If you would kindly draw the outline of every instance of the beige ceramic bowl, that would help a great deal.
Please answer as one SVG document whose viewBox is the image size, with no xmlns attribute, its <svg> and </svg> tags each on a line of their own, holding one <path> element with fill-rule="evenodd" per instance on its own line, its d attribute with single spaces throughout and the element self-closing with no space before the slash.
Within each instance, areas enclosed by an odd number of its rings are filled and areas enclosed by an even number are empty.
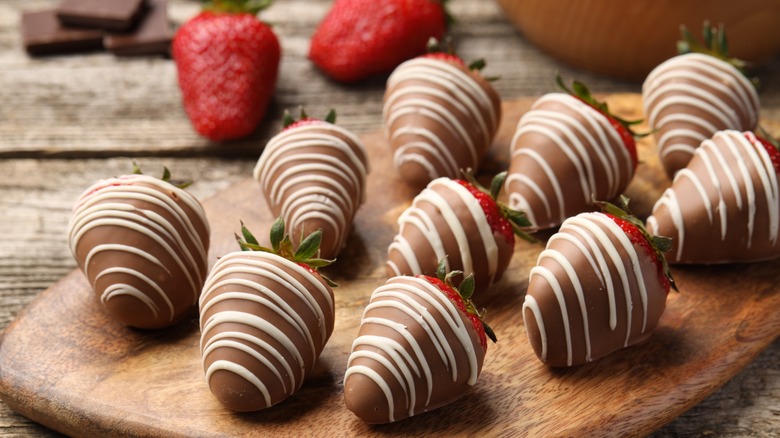
<svg viewBox="0 0 780 438">
<path fill-rule="evenodd" d="M 725 23 L 731 55 L 758 64 L 780 53 L 780 0 L 497 0 L 512 23 L 534 44 L 554 57 L 574 66 L 613 76 L 641 80 L 659 63 L 676 54 L 676 42 L 679 38 L 679 26 L 684 23 L 696 37 L 700 37 L 703 21 L 708 18 L 712 24 Z"/>
</svg>

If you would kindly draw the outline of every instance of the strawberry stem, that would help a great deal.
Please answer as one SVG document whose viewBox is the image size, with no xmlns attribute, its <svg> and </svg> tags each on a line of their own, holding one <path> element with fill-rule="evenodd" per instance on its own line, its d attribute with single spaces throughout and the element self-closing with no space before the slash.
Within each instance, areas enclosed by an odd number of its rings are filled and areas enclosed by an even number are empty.
<svg viewBox="0 0 780 438">
<path fill-rule="evenodd" d="M 210 0 L 205 2 L 204 9 L 218 12 L 238 14 L 241 13 L 248 13 L 254 15 L 258 14 L 262 10 L 270 6 L 273 0 Z"/>
<path fill-rule="evenodd" d="M 304 237 L 297 249 L 293 250 L 293 245 L 289 236 L 285 231 L 284 218 L 278 217 L 273 224 L 270 231 L 271 248 L 261 246 L 245 225 L 241 221 L 241 235 L 234 235 L 242 251 L 260 251 L 274 254 L 296 263 L 304 265 L 317 274 L 331 287 L 337 287 L 337 284 L 324 275 L 318 272 L 319 268 L 332 264 L 335 260 L 322 259 L 316 256 L 320 249 L 322 230 L 320 229 Z M 300 235 L 304 236 L 303 228 Z"/>
<path fill-rule="evenodd" d="M 183 189 L 189 187 L 192 183 L 192 181 L 186 180 L 172 180 L 170 170 L 166 167 L 163 168 L 163 173 L 160 179 L 178 188 Z M 138 164 L 133 160 L 132 163 L 132 174 L 139 175 L 143 175 L 142 171 Z"/>
<path fill-rule="evenodd" d="M 725 27 L 721 22 L 717 28 L 711 25 L 709 20 L 704 20 L 702 34 L 704 42 L 703 45 L 693 37 L 685 25 L 680 25 L 680 30 L 682 39 L 677 42 L 677 49 L 679 54 L 698 53 L 709 55 L 722 60 L 732 65 L 745 75 L 748 65 L 746 62 L 736 58 L 729 57 L 729 50 Z"/>
</svg>

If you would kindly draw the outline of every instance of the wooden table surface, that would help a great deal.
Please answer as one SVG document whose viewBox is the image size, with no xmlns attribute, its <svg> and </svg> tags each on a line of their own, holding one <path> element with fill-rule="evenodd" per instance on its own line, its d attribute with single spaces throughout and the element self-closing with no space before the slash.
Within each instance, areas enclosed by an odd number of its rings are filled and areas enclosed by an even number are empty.
<svg viewBox="0 0 780 438">
<path fill-rule="evenodd" d="M 35 58 L 27 57 L 21 46 L 18 24 L 21 10 L 52 7 L 57 1 L 3 0 L 0 4 L 0 330 L 39 293 L 76 267 L 66 243 L 66 227 L 74 199 L 95 180 L 129 171 L 132 156 L 148 173 L 158 174 L 166 165 L 179 177 L 197 180 L 190 190 L 201 200 L 249 176 L 266 140 L 278 130 L 282 111 L 304 105 L 310 114 L 320 115 L 335 107 L 341 125 L 361 135 L 381 129 L 381 102 L 385 79 L 381 78 L 349 87 L 326 80 L 306 58 L 309 37 L 331 0 L 279 0 L 261 16 L 273 23 L 284 53 L 275 97 L 266 120 L 251 138 L 227 144 L 212 144 L 194 134 L 182 109 L 173 61 L 162 58 L 119 59 L 107 53 Z M 451 0 L 451 10 L 458 20 L 452 31 L 455 46 L 464 59 L 486 58 L 488 75 L 501 77 L 494 85 L 502 98 L 507 100 L 554 91 L 555 73 L 587 82 L 596 93 L 639 92 L 641 84 L 594 75 L 564 66 L 535 49 L 505 20 L 495 2 L 480 0 Z M 727 384 L 679 418 L 656 432 L 652 436 L 780 436 L 780 341 L 776 341 Z M 776 57 L 756 72 L 761 81 L 762 116 L 780 122 L 780 58 Z M 58 436 L 53 432 L 24 418 L 0 403 L 0 436 Z M 172 21 L 178 25 L 199 11 L 196 1 L 171 0 L 169 11 Z"/>
</svg>

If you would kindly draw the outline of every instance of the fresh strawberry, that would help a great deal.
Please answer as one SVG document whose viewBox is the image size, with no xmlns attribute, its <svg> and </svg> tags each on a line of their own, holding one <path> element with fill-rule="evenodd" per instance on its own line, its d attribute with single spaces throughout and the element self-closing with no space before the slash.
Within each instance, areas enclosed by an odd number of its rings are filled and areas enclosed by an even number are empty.
<svg viewBox="0 0 780 438">
<path fill-rule="evenodd" d="M 670 177 L 686 166 L 701 142 L 712 137 L 717 131 L 731 129 L 743 131 L 756 129 L 760 105 L 759 97 L 752 81 L 745 76 L 742 69 L 746 64 L 728 56 L 725 30 L 722 25 L 717 29 L 704 22 L 704 45 L 696 41 L 686 29 L 682 28 L 683 40 L 678 43 L 679 56 L 673 57 L 657 66 L 647 77 L 642 88 L 643 103 L 649 124 L 654 133 L 662 165 Z"/>
<path fill-rule="evenodd" d="M 700 263 L 705 264 L 758 261 L 780 257 L 780 203 L 778 165 L 780 154 L 773 145 L 762 142 L 754 133 L 728 130 L 718 132 L 699 146 L 687 166 L 679 171 L 672 184 L 656 203 L 647 222 L 648 229 L 654 233 L 674 237 L 669 259 L 673 263 Z"/>
<path fill-rule="evenodd" d="M 481 59 L 467 66 L 460 58 L 450 52 L 433 52 L 407 61 L 396 68 L 388 79 L 384 99 L 383 118 L 389 142 L 394 152 L 393 161 L 403 180 L 413 186 L 423 187 L 435 178 L 444 177 L 457 178 L 463 169 L 478 170 L 493 142 L 501 116 L 501 104 L 499 95 L 493 87 L 490 79 L 483 77 L 481 71 L 485 64 Z"/>
<path fill-rule="evenodd" d="M 462 397 L 468 388 L 476 384 L 481 371 L 487 349 L 486 336 L 495 341 L 495 336 L 488 326 L 483 323 L 471 300 L 475 285 L 471 275 L 462 280 L 458 289 L 452 283 L 452 278 L 463 273 L 454 271 L 447 274 L 443 259 L 437 270 L 437 277 L 420 275 L 393 277 L 373 292 L 362 317 L 358 336 L 353 343 L 344 379 L 345 406 L 367 423 L 389 423 L 439 408 Z"/>
<path fill-rule="evenodd" d="M 621 208 L 607 203 L 599 203 L 607 213 L 589 212 L 567 219 L 549 240 L 546 248 L 539 256 L 536 267 L 531 270 L 528 289 L 522 311 L 526 331 L 531 345 L 542 362 L 555 367 L 578 365 L 596 360 L 622 348 L 638 343 L 650 336 L 664 310 L 670 284 L 674 284 L 663 254 L 670 244 L 669 239 L 650 235 L 639 220 Z M 626 200 L 621 198 L 625 207 Z"/>
<path fill-rule="evenodd" d="M 302 110 L 301 119 L 297 121 L 287 114 L 284 122 L 286 127 L 269 141 L 258 161 L 253 174 L 260 185 L 273 214 L 284 218 L 294 243 L 299 243 L 301 229 L 308 230 L 322 229 L 322 258 L 335 258 L 345 245 L 354 218 L 364 198 L 366 176 L 368 171 L 368 154 L 361 139 L 349 131 L 334 124 L 336 115 L 333 111 L 323 120 L 310 117 Z"/>
<path fill-rule="evenodd" d="M 503 184 L 505 173 L 500 173 L 494 178 L 489 192 L 483 189 L 469 176 L 469 181 L 440 178 L 433 181 L 419 194 L 414 198 L 412 205 L 403 212 L 398 220 L 400 229 L 388 249 L 387 276 L 410 275 L 433 275 L 436 271 L 439 261 L 447 256 L 448 269 L 461 271 L 474 276 L 477 288 L 482 289 L 500 278 L 506 268 L 513 253 L 515 234 L 527 240 L 534 240 L 522 230 L 530 224 L 523 213 L 511 209 L 495 200 Z"/>
<path fill-rule="evenodd" d="M 432 38 L 440 40 L 444 34 L 448 19 L 444 6 L 445 0 L 336 0 L 328 13 L 313 34 L 308 55 L 315 65 L 334 80 L 342 82 L 355 82 L 376 75 L 389 72 L 404 61 L 425 52 L 428 41 Z"/>
<path fill-rule="evenodd" d="M 181 26 L 175 34 L 172 45 L 172 53 L 178 70 L 178 82 L 182 93 L 184 108 L 196 131 L 210 140 L 219 141 L 242 138 L 252 133 L 264 116 L 274 91 L 277 78 L 281 53 L 278 39 L 269 26 L 259 20 L 255 15 L 270 3 L 245 0 L 213 0 L 198 15 Z"/>
<path fill-rule="evenodd" d="M 272 226 L 270 234 L 271 248 L 262 247 L 243 224 L 237 240 L 242 251 L 229 253 L 218 260 L 206 281 L 200 300 L 201 354 L 207 382 L 216 398 L 227 408 L 243 412 L 264 409 L 281 402 L 299 389 L 331 335 L 334 325 L 334 298 L 332 288 L 335 284 L 318 272 L 318 268 L 328 265 L 330 261 L 317 258 L 322 232 L 318 230 L 306 237 L 296 250 L 285 230 L 284 222 L 279 218 Z"/>
<path fill-rule="evenodd" d="M 207 253 L 209 245 L 209 225 L 204 211 L 197 199 L 183 189 L 189 184 L 172 181 L 167 167 L 161 179 L 145 175 L 134 165 L 133 174 L 108 179 L 97 182 L 82 194 L 73 209 L 73 216 L 68 226 L 68 237 L 72 252 L 80 268 L 84 273 L 101 305 L 111 317 L 126 325 L 140 328 L 153 329 L 167 327 L 182 319 L 195 305 L 207 273 Z"/>
<path fill-rule="evenodd" d="M 570 90 L 558 76 L 558 85 L 568 93 L 552 93 L 542 96 L 520 120 L 511 143 L 511 160 L 506 185 L 510 207 L 525 211 L 535 229 L 546 229 L 558 226 L 567 218 L 582 212 L 598 210 L 593 199 L 614 199 L 624 191 L 633 177 L 637 164 L 636 134 L 629 128 L 640 121 L 626 121 L 610 113 L 607 104 L 596 100 L 585 85 L 575 80 Z"/>
</svg>

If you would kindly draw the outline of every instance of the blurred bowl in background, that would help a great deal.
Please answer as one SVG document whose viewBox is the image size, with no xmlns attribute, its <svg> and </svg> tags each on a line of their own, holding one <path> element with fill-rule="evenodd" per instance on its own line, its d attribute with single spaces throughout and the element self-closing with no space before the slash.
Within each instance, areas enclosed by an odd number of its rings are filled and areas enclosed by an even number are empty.
<svg viewBox="0 0 780 438">
<path fill-rule="evenodd" d="M 780 0 L 501 0 L 497 0 L 508 18 L 529 41 L 552 56 L 571 65 L 594 72 L 627 79 L 642 80 L 655 66 L 676 54 L 676 41 L 680 39 L 680 25 L 684 23 L 695 37 L 700 38 L 703 22 L 708 19 L 714 25 L 725 24 L 731 56 L 759 65 L 780 52 Z"/>
</svg>

